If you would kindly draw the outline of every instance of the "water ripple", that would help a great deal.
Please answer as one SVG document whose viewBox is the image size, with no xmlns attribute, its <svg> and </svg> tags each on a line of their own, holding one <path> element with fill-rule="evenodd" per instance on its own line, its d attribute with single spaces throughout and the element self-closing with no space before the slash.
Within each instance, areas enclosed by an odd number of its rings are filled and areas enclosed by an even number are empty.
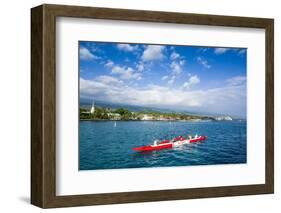
<svg viewBox="0 0 281 213">
<path fill-rule="evenodd" d="M 246 152 L 247 148 L 246 143 L 246 122 L 173 122 L 129 121 L 119 121 L 115 128 L 112 121 L 80 121 L 79 165 L 81 170 L 106 169 L 129 168 L 176 166 L 199 165 L 218 164 L 241 163 L 246 163 Z M 188 144 L 183 146 L 170 149 L 141 153 L 132 152 L 133 147 L 151 144 L 154 139 L 169 139 L 181 135 L 186 135 L 188 134 L 197 134 L 209 136 L 207 140 L 196 144 Z"/>
</svg>

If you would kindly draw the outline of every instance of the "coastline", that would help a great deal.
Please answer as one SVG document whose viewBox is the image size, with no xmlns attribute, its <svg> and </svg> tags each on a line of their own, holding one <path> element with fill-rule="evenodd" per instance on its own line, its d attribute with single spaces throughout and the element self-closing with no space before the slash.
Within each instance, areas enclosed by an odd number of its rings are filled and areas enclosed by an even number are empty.
<svg viewBox="0 0 281 213">
<path fill-rule="evenodd" d="M 218 116 L 196 115 L 176 112 L 172 112 L 166 113 L 168 112 L 148 111 L 143 111 L 135 112 L 125 108 L 120 108 L 114 109 L 108 108 L 98 107 L 93 104 L 90 109 L 82 108 L 80 107 L 79 119 L 82 121 L 163 121 L 170 122 L 174 121 L 185 122 L 191 121 L 189 122 L 212 121 L 231 121 L 234 119 L 228 115 L 224 116 Z"/>
<path fill-rule="evenodd" d="M 198 119 L 184 120 L 117 120 L 101 119 L 78 119 L 81 121 L 101 121 L 99 122 L 106 121 L 122 122 L 126 121 L 125 122 L 137 121 L 135 122 L 148 122 L 146 121 L 151 122 L 220 122 L 214 119 L 200 119 L 202 120 Z M 228 120 L 224 120 L 222 121 L 226 121 Z M 234 121 L 236 120 L 232 120 L 230 121 Z"/>
</svg>

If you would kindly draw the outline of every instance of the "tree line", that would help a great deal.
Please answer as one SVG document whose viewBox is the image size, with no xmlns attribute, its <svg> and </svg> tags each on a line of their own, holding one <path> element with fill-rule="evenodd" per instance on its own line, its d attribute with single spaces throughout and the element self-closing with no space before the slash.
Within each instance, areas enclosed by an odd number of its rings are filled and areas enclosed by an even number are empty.
<svg viewBox="0 0 281 213">
<path fill-rule="evenodd" d="M 181 113 L 164 113 L 155 111 L 137 112 L 131 112 L 127 109 L 125 108 L 111 109 L 109 108 L 95 107 L 95 111 L 91 114 L 88 110 L 84 108 L 80 108 L 80 119 L 104 120 L 142 120 L 142 118 L 146 115 L 150 117 L 152 121 L 153 120 L 165 119 L 170 120 L 187 120 L 198 119 L 202 120 L 213 119 L 212 117 L 205 116 L 193 115 Z"/>
</svg>

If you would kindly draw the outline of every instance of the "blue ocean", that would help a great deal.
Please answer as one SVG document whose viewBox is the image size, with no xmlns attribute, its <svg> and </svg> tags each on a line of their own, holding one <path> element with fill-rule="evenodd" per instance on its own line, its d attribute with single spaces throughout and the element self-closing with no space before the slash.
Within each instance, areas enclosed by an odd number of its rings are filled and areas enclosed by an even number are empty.
<svg viewBox="0 0 281 213">
<path fill-rule="evenodd" d="M 86 170 L 109 169 L 133 168 L 156 167 L 186 166 L 197 165 L 232 164 L 239 164 L 247 162 L 247 144 L 246 121 L 171 121 L 173 122 L 164 121 L 80 121 L 79 150 L 79 170 Z M 188 144 L 178 147 L 149 152 L 138 153 L 132 150 L 133 147 L 152 144 L 155 139 L 163 140 L 166 139 L 171 139 L 177 136 L 195 135 L 195 134 L 208 136 L 207 140 L 192 144 Z"/>
</svg>

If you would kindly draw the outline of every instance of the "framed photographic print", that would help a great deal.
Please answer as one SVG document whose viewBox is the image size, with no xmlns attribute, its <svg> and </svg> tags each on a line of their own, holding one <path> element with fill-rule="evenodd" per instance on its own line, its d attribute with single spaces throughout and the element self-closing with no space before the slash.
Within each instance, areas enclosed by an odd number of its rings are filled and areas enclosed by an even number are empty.
<svg viewBox="0 0 281 213">
<path fill-rule="evenodd" d="M 273 193 L 274 189 L 274 48 L 274 19 L 206 15 L 148 11 L 56 5 L 42 5 L 31 9 L 31 69 L 32 140 L 31 145 L 31 203 L 43 208 L 170 200 Z"/>
</svg>

